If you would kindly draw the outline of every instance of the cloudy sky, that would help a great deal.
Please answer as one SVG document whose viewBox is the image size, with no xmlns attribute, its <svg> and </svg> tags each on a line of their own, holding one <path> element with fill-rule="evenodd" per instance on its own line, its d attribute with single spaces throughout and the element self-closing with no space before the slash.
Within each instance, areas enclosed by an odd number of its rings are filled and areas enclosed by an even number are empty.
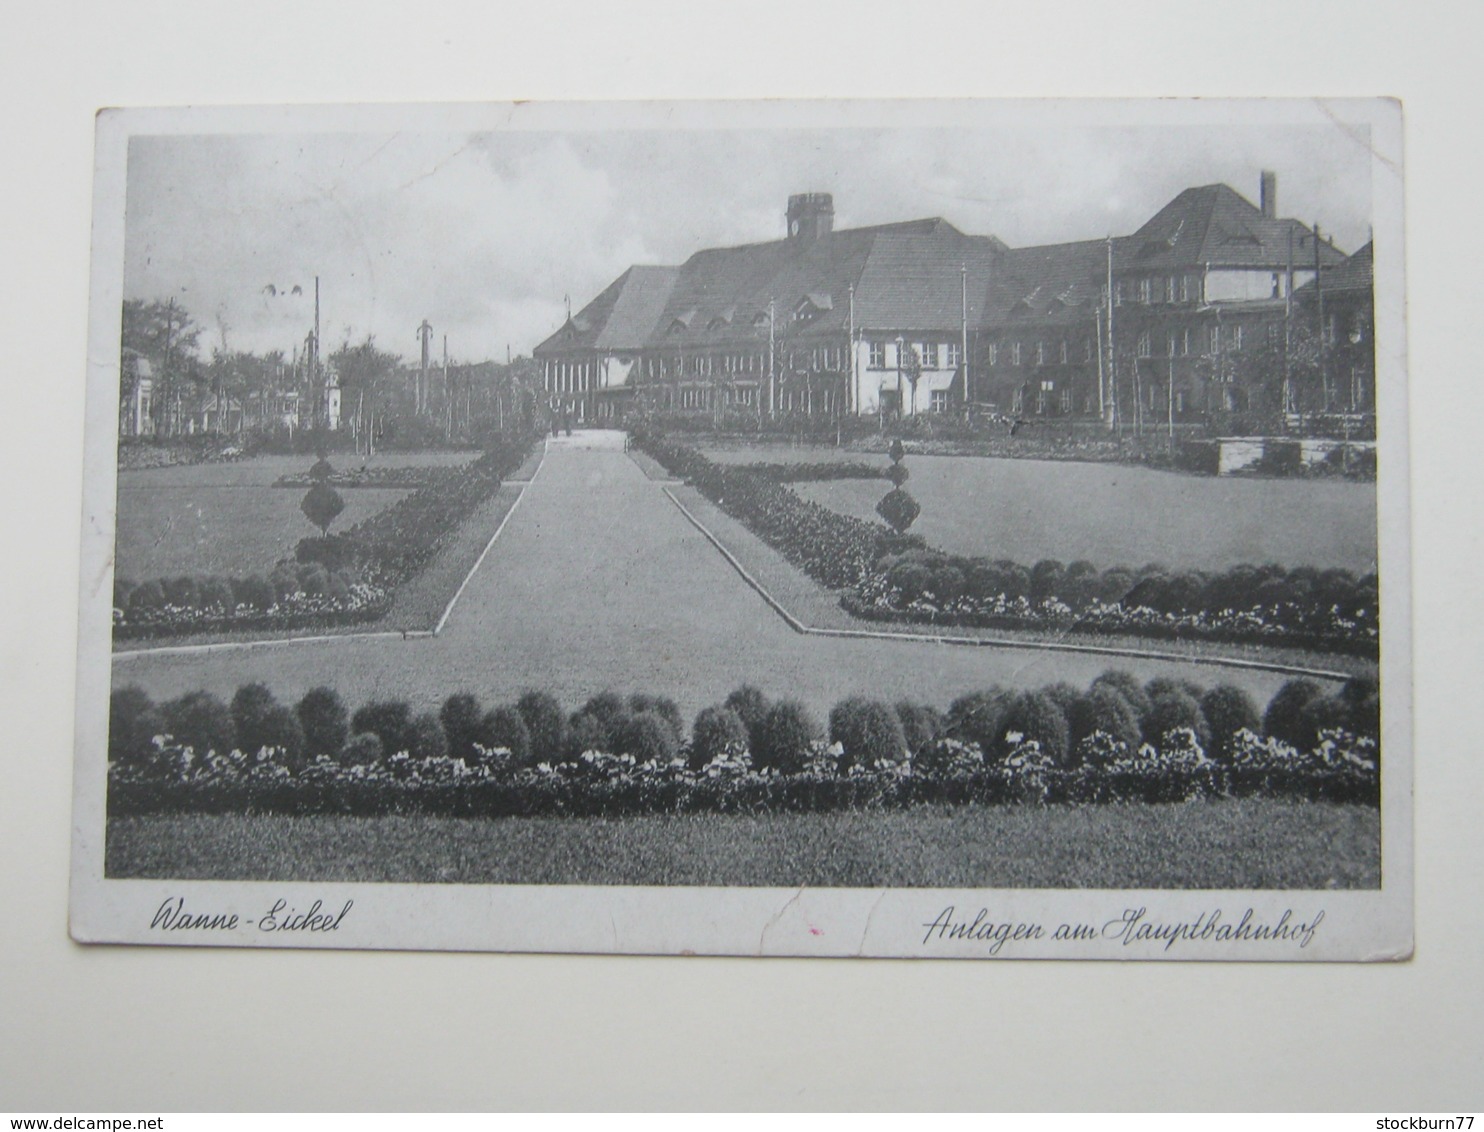
<svg viewBox="0 0 1484 1132">
<path fill-rule="evenodd" d="M 417 325 L 426 318 L 457 361 L 526 353 L 563 321 L 566 295 L 576 310 L 631 263 L 679 263 L 698 248 L 781 238 L 787 195 L 808 190 L 834 193 L 837 228 L 940 215 L 964 230 L 1022 245 L 1130 233 L 1185 186 L 1224 181 L 1255 202 L 1260 169 L 1278 171 L 1280 213 L 1319 223 L 1347 251 L 1368 239 L 1370 200 L 1368 151 L 1352 133 L 1328 126 L 1226 126 L 1102 127 L 1041 125 L 1036 128 L 775 129 L 329 133 L 134 136 L 129 146 L 124 295 L 141 299 L 177 298 L 203 327 L 202 347 L 291 351 L 313 324 L 313 277 L 319 275 L 325 347 L 374 333 L 378 346 L 414 357 Z"/>
</svg>

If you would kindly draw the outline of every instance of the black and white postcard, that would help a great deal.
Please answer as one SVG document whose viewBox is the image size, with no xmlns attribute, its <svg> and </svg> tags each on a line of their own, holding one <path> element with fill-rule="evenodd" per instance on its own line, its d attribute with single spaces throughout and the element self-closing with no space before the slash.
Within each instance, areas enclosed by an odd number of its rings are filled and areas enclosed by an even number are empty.
<svg viewBox="0 0 1484 1132">
<path fill-rule="evenodd" d="M 143 944 L 864 957 L 1340 961 L 1403 959 L 1412 953 L 1411 660 L 1401 106 L 1382 100 L 650 103 L 127 109 L 98 116 L 75 770 L 72 931 L 78 941 Z"/>
</svg>

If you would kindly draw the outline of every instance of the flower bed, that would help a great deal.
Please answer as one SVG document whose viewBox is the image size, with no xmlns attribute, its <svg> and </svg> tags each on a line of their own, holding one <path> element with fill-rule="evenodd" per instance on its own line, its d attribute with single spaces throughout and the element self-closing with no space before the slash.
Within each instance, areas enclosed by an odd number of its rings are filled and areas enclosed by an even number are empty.
<svg viewBox="0 0 1484 1132">
<path fill-rule="evenodd" d="M 611 815 L 650 813 L 824 811 L 934 804 L 1173 802 L 1205 797 L 1267 797 L 1379 804 L 1379 748 L 1373 735 L 1375 687 L 1359 680 L 1332 697 L 1296 680 L 1274 698 L 1261 722 L 1243 692 L 1226 686 L 1207 691 L 1158 680 L 1142 687 L 1124 673 L 1101 676 L 1085 693 L 1060 685 L 1016 695 L 996 688 L 959 699 L 944 714 L 926 706 L 847 699 L 830 712 L 828 734 L 795 702 L 770 703 L 748 687 L 700 714 L 688 741 L 668 699 L 600 694 L 568 717 L 550 697 L 535 692 L 485 715 L 467 693 L 451 697 L 439 715 L 412 716 L 405 703 L 368 704 L 349 719 L 332 690 L 316 688 L 292 711 L 277 704 L 262 685 L 245 685 L 228 706 L 201 692 L 157 706 L 135 688 L 115 692 L 110 714 L 109 812 L 115 816 L 161 813 L 431 813 L 450 816 Z"/>
<path fill-rule="evenodd" d="M 1267 644 L 1369 656 L 1379 652 L 1378 585 L 1375 574 L 1357 578 L 1350 571 L 1242 565 L 1217 573 L 1190 571 L 1172 573 L 1160 567 L 1098 569 L 1093 563 L 1043 560 L 1028 567 L 1006 560 L 953 556 L 925 547 L 919 537 L 896 535 L 883 526 L 839 514 L 802 499 L 779 482 L 780 473 L 756 471 L 752 465 L 717 465 L 693 448 L 647 433 L 636 433 L 635 443 L 673 473 L 681 476 L 822 585 L 845 591 L 840 603 L 852 615 L 868 620 L 967 627 L 1068 631 L 1160 638 Z"/>
<path fill-rule="evenodd" d="M 307 489 L 317 482 L 324 482 L 335 488 L 392 488 L 418 489 L 433 482 L 435 474 L 440 468 L 408 465 L 395 467 L 378 466 L 336 471 L 319 481 L 306 472 L 278 477 L 273 487 Z"/>
<path fill-rule="evenodd" d="M 465 467 L 383 470 L 419 472 L 424 486 L 341 534 L 300 540 L 293 560 L 281 560 L 270 574 L 230 578 L 185 576 L 150 580 L 141 584 L 117 578 L 114 597 L 114 634 L 117 639 L 145 638 L 218 631 L 323 628 L 377 620 L 389 610 L 394 591 L 433 560 L 459 525 L 498 490 L 503 479 L 522 464 L 534 442 L 529 438 L 504 440 Z"/>
</svg>

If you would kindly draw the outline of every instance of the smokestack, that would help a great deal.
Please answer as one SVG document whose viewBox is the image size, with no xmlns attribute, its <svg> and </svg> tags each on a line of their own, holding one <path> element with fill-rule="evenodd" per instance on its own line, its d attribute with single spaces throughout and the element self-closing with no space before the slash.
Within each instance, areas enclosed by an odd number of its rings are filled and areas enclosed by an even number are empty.
<svg viewBox="0 0 1484 1132">
<path fill-rule="evenodd" d="M 834 213 L 832 195 L 828 193 L 806 193 L 789 196 L 786 216 L 789 239 L 799 243 L 807 243 L 830 234 L 832 230 Z"/>
<path fill-rule="evenodd" d="M 1262 171 L 1260 179 L 1260 207 L 1262 216 L 1266 219 L 1277 219 L 1277 198 L 1276 173 L 1271 171 Z"/>
</svg>

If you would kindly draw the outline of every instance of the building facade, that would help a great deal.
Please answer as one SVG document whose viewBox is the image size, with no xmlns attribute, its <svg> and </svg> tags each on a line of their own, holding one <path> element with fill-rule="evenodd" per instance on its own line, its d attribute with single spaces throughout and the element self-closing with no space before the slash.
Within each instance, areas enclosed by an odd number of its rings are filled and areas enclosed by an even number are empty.
<svg viewBox="0 0 1484 1132">
<path fill-rule="evenodd" d="M 1016 417 L 1100 417 L 1109 422 L 1173 422 L 1216 411 L 1254 411 L 1273 398 L 1271 375 L 1253 360 L 1274 347 L 1286 356 L 1299 296 L 1317 277 L 1348 262 L 1339 249 L 1296 220 L 1278 218 L 1276 177 L 1264 172 L 1257 206 L 1219 183 L 1185 190 L 1130 236 L 1014 249 L 993 236 L 966 235 L 940 217 L 836 231 L 832 196 L 809 192 L 789 197 L 784 240 L 697 252 L 680 266 L 632 267 L 534 350 L 551 406 L 585 422 L 616 419 L 630 406 L 682 412 L 888 416 L 989 411 Z"/>
</svg>

